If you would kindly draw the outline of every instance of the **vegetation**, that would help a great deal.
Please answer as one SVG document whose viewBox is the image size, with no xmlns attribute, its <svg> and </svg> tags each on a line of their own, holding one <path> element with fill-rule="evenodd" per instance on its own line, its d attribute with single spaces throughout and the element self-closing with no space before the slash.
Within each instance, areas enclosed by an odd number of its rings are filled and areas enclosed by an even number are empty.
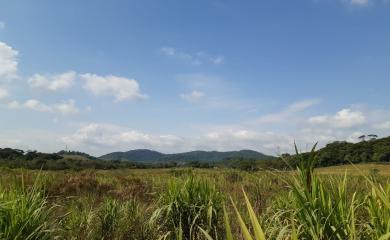
<svg viewBox="0 0 390 240">
<path fill-rule="evenodd" d="M 77 171 L 65 170 L 52 171 L 0 168 L 0 239 L 165 239 L 169 240 L 228 239 L 258 240 L 263 239 L 380 239 L 390 239 L 390 169 L 387 164 L 355 165 L 317 169 L 322 153 L 313 149 L 310 153 L 291 155 L 296 163 L 296 169 L 284 171 L 246 171 L 222 168 L 210 169 L 181 168 L 163 169 L 134 169 L 84 170 Z M 26 153 L 6 150 L 19 157 L 26 157 Z M 360 166 L 371 168 L 361 170 Z M 83 154 L 72 153 L 71 156 Z M 48 156 L 37 154 L 43 158 Z M 63 154 L 62 158 L 70 157 Z"/>
<path fill-rule="evenodd" d="M 181 153 L 171 154 L 165 154 L 158 152 L 145 149 L 140 149 L 138 150 L 133 150 L 125 152 L 115 152 L 104 155 L 100 157 L 100 159 L 109 160 L 126 160 L 140 163 L 159 164 L 166 162 L 174 162 L 182 165 L 189 162 L 195 162 L 212 164 L 229 158 L 241 158 L 246 159 L 269 160 L 275 158 L 255 151 L 250 150 L 232 151 L 225 152 L 211 151 L 194 151 Z"/>
<path fill-rule="evenodd" d="M 370 140 L 357 143 L 353 144 L 354 143 L 342 142 L 338 141 L 328 144 L 317 152 L 317 159 L 316 166 L 328 166 L 355 163 L 383 162 L 390 162 L 390 136 L 385 138 L 377 139 L 373 138 Z M 300 161 L 296 156 L 284 155 L 283 157 L 292 165 L 296 165 Z M 311 153 L 302 154 L 304 158 L 308 158 Z"/>
<path fill-rule="evenodd" d="M 36 184 L 29 189 L 24 188 L 23 183 L 15 188 L 6 190 L 2 187 L 0 190 L 0 239 L 50 239 L 50 235 L 54 228 L 50 222 L 50 216 L 52 212 L 52 207 L 47 206 L 47 200 Z"/>
<path fill-rule="evenodd" d="M 185 239 L 198 239 L 200 235 L 199 228 L 206 230 L 211 235 L 215 237 L 219 236 L 221 232 L 220 223 L 222 208 L 223 195 L 217 191 L 214 185 L 207 181 L 192 177 L 189 177 L 185 182 L 179 181 L 171 181 L 166 192 L 162 193 L 158 203 L 159 207 L 154 213 L 152 218 L 162 230 L 167 232 L 172 235 L 170 231 L 173 229 L 175 230 L 175 236 L 179 235 Z"/>
<path fill-rule="evenodd" d="M 215 152 L 197 151 L 175 154 L 163 154 L 158 152 L 145 149 L 111 153 L 98 158 L 89 155 L 81 152 L 69 151 L 61 151 L 57 153 L 48 154 L 35 151 L 29 151 L 25 152 L 17 149 L 4 148 L 0 150 L 0 166 L 6 166 L 12 168 L 18 168 L 20 167 L 32 169 L 57 170 L 74 169 L 72 170 L 93 169 L 111 169 L 134 168 L 169 168 L 184 167 L 207 168 L 219 167 L 220 168 L 233 168 L 248 171 L 257 171 L 263 169 L 273 169 L 286 170 L 297 167 L 302 156 L 306 160 L 310 155 L 310 153 L 302 153 L 299 158 L 296 155 L 284 154 L 277 158 L 269 156 L 253 151 L 247 150 L 227 152 Z M 339 165 L 353 163 L 363 163 L 390 162 L 390 137 L 379 139 L 374 138 L 371 133 L 369 140 L 357 143 L 337 142 L 330 143 L 323 148 L 317 151 L 317 156 L 316 167 L 321 167 Z"/>
<path fill-rule="evenodd" d="M 107 169 L 130 168 L 134 168 L 137 166 L 128 161 L 107 161 L 95 158 L 87 154 L 78 152 L 69 152 L 61 151 L 58 153 L 51 153 L 51 154 L 34 151 L 29 151 L 25 152 L 21 150 L 8 148 L 0 149 L 0 166 L 5 166 L 11 168 L 21 168 L 51 170 L 60 170 L 69 169 L 78 170 L 91 168 L 98 169 Z M 138 165 L 138 167 L 142 167 L 142 165 Z"/>
</svg>

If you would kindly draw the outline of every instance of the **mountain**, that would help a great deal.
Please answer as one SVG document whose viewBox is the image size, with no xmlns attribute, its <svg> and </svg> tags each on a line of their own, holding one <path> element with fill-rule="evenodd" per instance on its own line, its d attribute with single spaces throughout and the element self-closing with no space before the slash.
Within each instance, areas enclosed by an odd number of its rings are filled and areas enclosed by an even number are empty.
<svg viewBox="0 0 390 240">
<path fill-rule="evenodd" d="M 139 149 L 135 150 L 131 150 L 126 152 L 114 152 L 104 155 L 98 158 L 105 160 L 127 160 L 137 162 L 143 162 L 147 163 L 156 162 L 160 160 L 164 155 L 164 154 L 159 152 L 146 149 Z"/>
<path fill-rule="evenodd" d="M 229 158 L 235 158 L 256 159 L 260 160 L 269 159 L 273 158 L 273 157 L 251 150 L 230 151 L 226 152 L 210 151 L 194 151 L 181 153 L 169 154 L 164 154 L 159 152 L 146 149 L 140 149 L 136 150 L 132 150 L 125 152 L 115 152 L 104 155 L 98 158 L 106 160 L 127 160 L 135 162 L 143 163 L 147 163 L 170 162 L 170 161 L 177 162 L 189 162 L 193 161 L 206 162 L 215 162 L 223 160 Z"/>
</svg>

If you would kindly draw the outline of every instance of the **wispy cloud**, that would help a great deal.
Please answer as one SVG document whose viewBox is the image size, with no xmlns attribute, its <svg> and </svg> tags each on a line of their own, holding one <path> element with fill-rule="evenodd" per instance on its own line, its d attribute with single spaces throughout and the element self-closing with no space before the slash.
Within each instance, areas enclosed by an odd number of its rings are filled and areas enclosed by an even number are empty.
<svg viewBox="0 0 390 240">
<path fill-rule="evenodd" d="M 224 62 L 224 56 L 218 55 L 214 56 L 202 51 L 195 53 L 190 53 L 178 50 L 178 49 L 171 47 L 161 47 L 160 52 L 166 56 L 174 58 L 184 62 L 186 62 L 192 65 L 197 66 L 204 64 L 209 64 L 218 65 Z"/>
<path fill-rule="evenodd" d="M 205 93 L 201 91 L 194 90 L 188 93 L 184 93 L 179 96 L 187 101 L 192 102 L 193 102 L 197 101 L 205 96 Z"/>
<path fill-rule="evenodd" d="M 306 99 L 308 100 L 304 100 L 296 102 L 295 102 L 288 106 L 284 109 L 282 111 L 265 115 L 258 118 L 255 122 L 258 123 L 269 123 L 273 124 L 274 123 L 278 123 L 286 121 L 291 121 L 291 117 L 295 115 L 295 114 L 303 111 L 319 103 L 321 101 L 318 99 Z"/>
<path fill-rule="evenodd" d="M 42 102 L 36 99 L 30 99 L 23 102 L 21 103 L 17 101 L 12 101 L 7 104 L 8 108 L 11 109 L 26 109 L 40 112 L 53 113 L 60 113 L 64 115 L 68 115 L 78 113 L 79 111 L 75 104 L 75 101 L 72 99 L 58 103 L 54 104 L 50 104 L 50 105 Z"/>
<path fill-rule="evenodd" d="M 372 1 L 370 0 L 348 0 L 348 3 L 352 5 L 363 6 L 369 5 L 368 4 Z"/>
<path fill-rule="evenodd" d="M 0 30 L 4 29 L 6 25 L 5 26 L 5 22 L 1 21 L 0 22 Z"/>
</svg>

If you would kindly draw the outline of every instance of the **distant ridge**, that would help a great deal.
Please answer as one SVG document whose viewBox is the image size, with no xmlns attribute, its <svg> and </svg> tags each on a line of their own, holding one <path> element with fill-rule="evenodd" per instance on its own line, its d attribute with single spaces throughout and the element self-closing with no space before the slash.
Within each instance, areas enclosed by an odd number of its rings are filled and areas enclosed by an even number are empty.
<svg viewBox="0 0 390 240">
<path fill-rule="evenodd" d="M 125 152 L 114 152 L 104 155 L 98 158 L 105 160 L 126 160 L 138 162 L 155 162 L 160 160 L 164 155 L 165 154 L 156 151 L 145 149 L 135 149 L 137 150 L 132 150 Z"/>
<path fill-rule="evenodd" d="M 175 162 L 188 162 L 192 161 L 207 162 L 214 162 L 223 160 L 229 158 L 240 158 L 262 160 L 275 158 L 272 156 L 266 155 L 262 153 L 255 151 L 251 150 L 229 151 L 225 152 L 213 151 L 193 151 L 181 153 L 171 154 L 166 154 L 146 149 L 137 149 L 124 152 L 113 152 L 99 157 L 100 159 L 109 160 L 125 160 L 142 163 L 153 163 L 174 161 Z"/>
</svg>

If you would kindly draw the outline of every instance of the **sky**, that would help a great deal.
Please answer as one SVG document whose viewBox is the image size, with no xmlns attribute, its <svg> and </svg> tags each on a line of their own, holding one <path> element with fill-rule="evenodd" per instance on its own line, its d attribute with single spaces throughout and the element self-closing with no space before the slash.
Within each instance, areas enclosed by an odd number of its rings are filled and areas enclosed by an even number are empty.
<svg viewBox="0 0 390 240">
<path fill-rule="evenodd" d="M 146 148 L 168 153 L 196 150 L 230 150 L 251 149 L 274 155 L 293 151 L 294 140 L 302 151 L 308 150 L 317 141 L 321 147 L 335 140 L 356 142 L 361 134 L 375 134 L 382 138 L 390 134 L 390 0 L 264 0 L 260 1 L 208 0 L 172 0 L 54 1 L 0 0 L 0 146 L 48 152 L 55 152 L 66 148 L 98 156 L 110 152 Z"/>
</svg>

